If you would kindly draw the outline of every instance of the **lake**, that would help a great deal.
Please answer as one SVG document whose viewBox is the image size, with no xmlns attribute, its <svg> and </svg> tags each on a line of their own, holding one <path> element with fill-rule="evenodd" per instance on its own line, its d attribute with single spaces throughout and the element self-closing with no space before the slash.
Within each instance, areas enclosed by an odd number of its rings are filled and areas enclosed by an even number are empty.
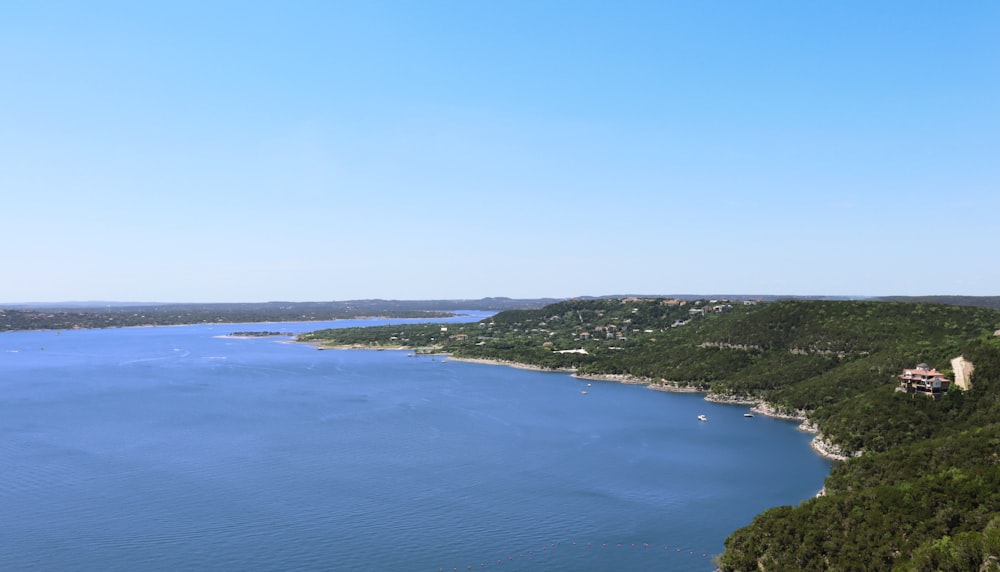
<svg viewBox="0 0 1000 572">
<path fill-rule="evenodd" d="M 795 429 L 795 423 L 763 417 L 744 418 L 745 407 L 707 403 L 697 394 L 666 394 L 639 386 L 579 380 L 568 375 L 460 362 L 399 351 L 323 351 L 282 338 L 224 338 L 233 331 L 270 330 L 299 333 L 324 328 L 388 322 L 343 320 L 327 323 L 211 325 L 0 333 L 0 570 L 298 570 L 451 571 L 459 570 L 634 571 L 655 570 L 710 571 L 727 535 L 770 506 L 797 503 L 816 494 L 831 466 L 808 447 L 811 436 Z"/>
</svg>

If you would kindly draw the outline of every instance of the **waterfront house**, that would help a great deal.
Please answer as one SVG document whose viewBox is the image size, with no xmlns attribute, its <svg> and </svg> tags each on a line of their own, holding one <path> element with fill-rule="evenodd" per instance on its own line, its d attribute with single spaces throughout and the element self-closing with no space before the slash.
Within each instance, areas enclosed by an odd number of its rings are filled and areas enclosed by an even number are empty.
<svg viewBox="0 0 1000 572">
<path fill-rule="evenodd" d="M 927 364 L 921 363 L 914 369 L 904 369 L 902 374 L 898 376 L 900 380 L 899 385 L 903 391 L 914 393 L 922 393 L 933 396 L 942 394 L 948 391 L 951 381 L 945 377 L 942 373 L 932 368 Z"/>
</svg>

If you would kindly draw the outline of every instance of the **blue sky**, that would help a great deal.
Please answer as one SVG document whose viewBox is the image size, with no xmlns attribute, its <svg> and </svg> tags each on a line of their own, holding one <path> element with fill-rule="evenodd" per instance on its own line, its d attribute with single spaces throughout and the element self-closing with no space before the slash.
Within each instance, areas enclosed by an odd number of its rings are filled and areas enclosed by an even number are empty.
<svg viewBox="0 0 1000 572">
<path fill-rule="evenodd" d="M 0 5 L 0 159 L 6 279 L 0 282 L 0 302 L 84 300 L 226 301 L 467 298 L 690 293 L 835 295 L 1000 294 L 1000 2 L 673 2 L 417 1 L 409 2 L 11 2 Z"/>
</svg>

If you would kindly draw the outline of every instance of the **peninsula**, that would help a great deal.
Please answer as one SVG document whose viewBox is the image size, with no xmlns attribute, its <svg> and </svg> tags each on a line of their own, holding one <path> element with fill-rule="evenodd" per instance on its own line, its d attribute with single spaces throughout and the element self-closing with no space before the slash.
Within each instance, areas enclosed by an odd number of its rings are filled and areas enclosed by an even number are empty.
<svg viewBox="0 0 1000 572">
<path fill-rule="evenodd" d="M 835 466 L 825 485 L 825 494 L 796 506 L 771 508 L 731 535 L 716 563 L 721 570 L 939 570 L 996 569 L 1000 539 L 1000 463 L 996 462 L 1000 432 L 1000 325 L 1000 312 L 993 309 L 906 302 L 840 301 L 775 301 L 628 297 L 619 299 L 567 300 L 538 309 L 504 311 L 479 322 L 323 330 L 300 336 L 298 340 L 323 345 L 384 349 L 389 347 L 448 353 L 455 357 L 575 372 L 579 376 L 643 383 L 657 390 L 705 391 L 709 399 L 754 404 L 760 412 L 806 420 L 805 428 L 820 432 L 820 452 L 847 460 Z M 950 363 L 959 356 L 975 366 L 967 389 L 925 395 L 902 390 L 898 378 L 905 369 L 926 363 L 951 376 Z"/>
</svg>

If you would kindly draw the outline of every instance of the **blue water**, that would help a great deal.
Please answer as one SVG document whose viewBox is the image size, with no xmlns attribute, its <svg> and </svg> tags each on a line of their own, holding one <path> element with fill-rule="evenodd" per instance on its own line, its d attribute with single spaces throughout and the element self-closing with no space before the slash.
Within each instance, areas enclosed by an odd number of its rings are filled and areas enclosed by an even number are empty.
<svg viewBox="0 0 1000 572">
<path fill-rule="evenodd" d="M 742 418 L 745 408 L 705 403 L 698 395 L 659 393 L 637 386 L 581 381 L 565 375 L 410 356 L 400 351 L 321 351 L 280 338 L 230 339 L 217 336 L 240 330 L 262 329 L 300 332 L 357 322 L 214 325 L 0 334 L 0 570 L 369 570 L 373 571 L 536 570 L 556 571 L 653 570 L 708 571 L 727 534 L 769 506 L 798 503 L 816 493 L 831 466 L 808 448 L 809 439 L 791 423 L 762 417 Z"/>
</svg>

